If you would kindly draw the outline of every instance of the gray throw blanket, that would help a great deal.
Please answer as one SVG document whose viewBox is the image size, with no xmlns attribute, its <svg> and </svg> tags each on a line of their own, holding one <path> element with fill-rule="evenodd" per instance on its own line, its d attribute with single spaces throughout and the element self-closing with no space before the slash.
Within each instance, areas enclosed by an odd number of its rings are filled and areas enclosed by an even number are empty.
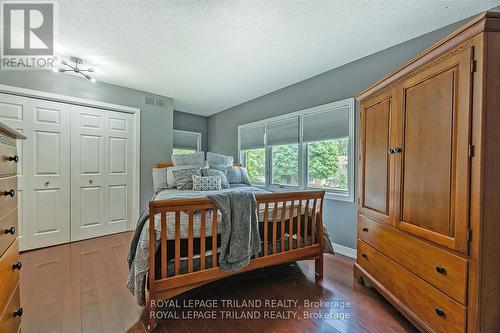
<svg viewBox="0 0 500 333">
<path fill-rule="evenodd" d="M 238 270 L 249 264 L 250 258 L 260 252 L 260 241 L 256 200 L 254 194 L 249 192 L 228 192 L 209 196 L 207 197 L 215 204 L 222 214 L 222 220 L 220 224 L 221 229 L 221 251 L 219 259 L 220 270 L 225 272 Z"/>
</svg>

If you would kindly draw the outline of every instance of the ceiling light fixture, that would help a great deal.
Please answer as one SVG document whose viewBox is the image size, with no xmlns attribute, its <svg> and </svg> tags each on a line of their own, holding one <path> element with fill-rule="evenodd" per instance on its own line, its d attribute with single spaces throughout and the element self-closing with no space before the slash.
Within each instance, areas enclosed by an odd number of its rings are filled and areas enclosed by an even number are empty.
<svg viewBox="0 0 500 333">
<path fill-rule="evenodd" d="M 90 81 L 94 83 L 96 82 L 96 79 L 85 73 L 86 72 L 93 73 L 96 71 L 92 68 L 83 69 L 79 67 L 78 66 L 83 64 L 83 60 L 81 58 L 75 57 L 70 57 L 70 62 L 74 64 L 69 63 L 63 59 L 62 58 L 54 57 L 54 60 L 67 67 L 69 68 L 58 68 L 54 67 L 53 66 L 52 71 L 57 73 L 64 72 L 73 72 L 81 75 Z"/>
</svg>

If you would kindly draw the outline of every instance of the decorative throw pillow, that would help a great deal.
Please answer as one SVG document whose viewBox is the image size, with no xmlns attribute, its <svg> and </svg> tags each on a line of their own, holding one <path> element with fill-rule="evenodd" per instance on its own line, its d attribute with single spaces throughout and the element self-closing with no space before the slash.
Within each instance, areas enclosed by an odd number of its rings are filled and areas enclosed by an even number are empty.
<svg viewBox="0 0 500 333">
<path fill-rule="evenodd" d="M 221 189 L 230 189 L 229 184 L 227 179 L 227 175 L 225 171 L 223 171 L 215 169 L 202 169 L 202 173 L 204 177 L 213 176 L 219 176 L 221 179 Z"/>
<path fill-rule="evenodd" d="M 234 184 L 241 183 L 249 185 L 251 185 L 251 184 L 246 168 L 234 166 L 213 165 L 211 168 L 216 170 L 225 171 L 227 175 L 227 179 L 229 184 Z"/>
<path fill-rule="evenodd" d="M 212 176 L 202 177 L 194 175 L 192 176 L 193 190 L 198 191 L 214 191 L 221 190 L 221 177 L 219 176 Z"/>
<path fill-rule="evenodd" d="M 250 178 L 249 178 L 247 169 L 244 167 L 239 167 L 241 174 L 241 183 L 249 185 L 251 185 L 251 183 Z"/>
<path fill-rule="evenodd" d="M 213 165 L 215 165 L 232 166 L 234 161 L 232 156 L 228 156 L 216 154 L 217 153 L 208 152 L 207 155 L 207 161 L 210 167 Z"/>
<path fill-rule="evenodd" d="M 193 188 L 193 176 L 201 176 L 201 170 L 199 169 L 185 169 L 181 170 L 173 170 L 173 174 L 177 185 L 177 189 L 182 190 L 192 190 Z"/>
<path fill-rule="evenodd" d="M 175 154 L 171 156 L 171 160 L 173 165 L 176 166 L 195 165 L 202 164 L 205 162 L 205 153 L 202 151 L 198 152 L 197 152 L 189 154 Z"/>
<path fill-rule="evenodd" d="M 154 193 L 156 194 L 160 191 L 169 187 L 168 185 L 167 176 L 167 168 L 153 168 L 152 171 L 153 181 Z"/>
<path fill-rule="evenodd" d="M 169 167 L 167 169 L 167 181 L 168 187 L 173 188 L 177 187 L 177 186 L 173 173 L 174 170 L 196 169 L 199 169 L 208 168 L 208 164 L 204 161 L 203 162 L 198 164 L 188 165 Z"/>
</svg>

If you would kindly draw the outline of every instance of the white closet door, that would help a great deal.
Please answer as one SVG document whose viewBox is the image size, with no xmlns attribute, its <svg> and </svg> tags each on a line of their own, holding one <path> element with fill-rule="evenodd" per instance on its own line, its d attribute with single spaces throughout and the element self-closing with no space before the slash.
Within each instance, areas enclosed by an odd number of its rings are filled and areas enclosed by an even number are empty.
<svg viewBox="0 0 500 333">
<path fill-rule="evenodd" d="M 33 99 L 29 99 L 29 109 L 24 120 L 27 137 L 24 155 L 29 158 L 23 163 L 27 164 L 26 171 L 27 180 L 25 184 L 27 209 L 27 235 L 29 248 L 42 247 L 69 242 L 70 238 L 70 181 L 70 106 L 66 104 Z"/>
<path fill-rule="evenodd" d="M 72 171 L 71 180 L 72 184 L 71 207 L 71 240 L 73 241 L 129 230 L 132 226 L 132 168 L 133 128 L 132 115 L 128 114 L 77 106 L 72 106 L 71 116 L 72 130 L 71 140 L 72 152 Z"/>
<path fill-rule="evenodd" d="M 20 250 L 24 250 L 28 249 L 28 237 L 26 236 L 27 224 L 27 210 L 25 190 L 26 186 L 26 168 L 27 164 L 23 162 L 25 157 L 24 151 L 26 146 L 26 140 L 17 140 L 17 154 L 19 157 L 19 161 L 17 166 L 18 180 L 18 187 L 17 191 L 18 201 L 18 235 Z M 0 93 L 0 118 L 2 121 L 26 135 L 26 128 L 24 120 L 29 110 L 29 99 L 25 97 L 3 94 Z"/>
</svg>

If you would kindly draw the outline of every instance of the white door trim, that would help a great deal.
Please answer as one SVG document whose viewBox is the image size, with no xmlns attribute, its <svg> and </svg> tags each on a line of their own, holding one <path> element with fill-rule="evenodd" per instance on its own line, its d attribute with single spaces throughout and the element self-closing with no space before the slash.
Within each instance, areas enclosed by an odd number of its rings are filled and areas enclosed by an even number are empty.
<svg viewBox="0 0 500 333">
<path fill-rule="evenodd" d="M 135 145 L 133 153 L 134 155 L 134 169 L 133 173 L 134 183 L 133 190 L 134 200 L 134 212 L 133 216 L 134 222 L 133 228 L 139 218 L 140 196 L 140 109 L 132 107 L 80 98 L 58 94 L 50 93 L 42 91 L 0 84 L 0 93 L 34 98 L 39 99 L 66 103 L 76 105 L 92 107 L 101 109 L 134 114 L 134 124 L 135 128 L 134 135 Z"/>
</svg>

